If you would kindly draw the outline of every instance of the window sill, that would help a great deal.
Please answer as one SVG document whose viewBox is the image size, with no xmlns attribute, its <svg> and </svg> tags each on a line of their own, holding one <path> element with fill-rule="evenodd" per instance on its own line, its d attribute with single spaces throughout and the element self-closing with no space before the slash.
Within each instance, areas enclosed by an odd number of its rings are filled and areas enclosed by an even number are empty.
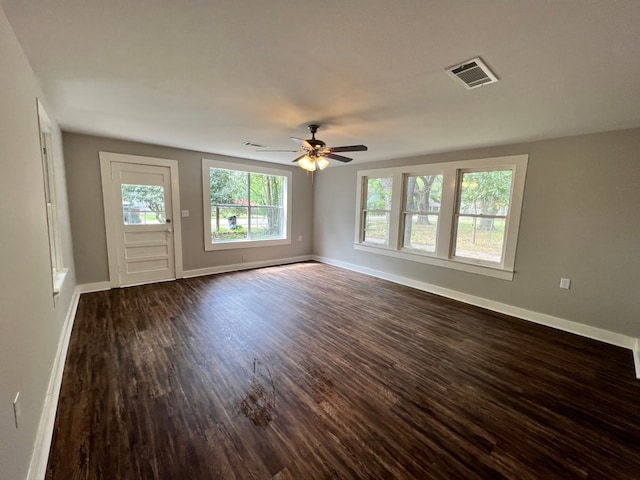
<svg viewBox="0 0 640 480">
<path fill-rule="evenodd" d="M 263 247 L 283 245 L 291 245 L 291 239 L 278 239 L 276 240 L 266 240 L 244 241 L 235 241 L 217 243 L 213 243 L 205 245 L 205 250 L 208 251 L 251 248 L 256 247 Z"/>
<path fill-rule="evenodd" d="M 54 274 L 53 281 L 53 295 L 55 296 L 59 295 L 60 292 L 65 279 L 68 272 L 68 269 L 64 269 Z"/>
<path fill-rule="evenodd" d="M 406 251 L 397 250 L 386 247 L 377 246 L 355 243 L 353 247 L 357 250 L 398 258 L 415 262 L 423 263 L 456 270 L 487 276 L 504 280 L 513 281 L 514 271 L 503 268 L 464 262 L 464 261 L 448 259 L 422 254 L 413 253 Z"/>
</svg>

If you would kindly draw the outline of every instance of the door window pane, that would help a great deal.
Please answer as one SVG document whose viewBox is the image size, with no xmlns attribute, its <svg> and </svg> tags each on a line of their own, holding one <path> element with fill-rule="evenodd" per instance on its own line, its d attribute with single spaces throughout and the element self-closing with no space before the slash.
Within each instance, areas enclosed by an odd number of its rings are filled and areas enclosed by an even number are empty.
<svg viewBox="0 0 640 480">
<path fill-rule="evenodd" d="M 152 185 L 139 185 L 123 184 L 121 187 L 123 215 L 124 225 L 166 224 L 166 208 L 164 187 Z"/>
</svg>

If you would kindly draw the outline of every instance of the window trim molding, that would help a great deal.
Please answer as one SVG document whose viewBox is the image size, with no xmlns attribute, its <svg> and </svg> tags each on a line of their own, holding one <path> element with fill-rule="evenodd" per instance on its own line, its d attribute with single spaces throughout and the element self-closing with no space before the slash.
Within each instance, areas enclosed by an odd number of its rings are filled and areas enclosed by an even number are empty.
<svg viewBox="0 0 640 480">
<path fill-rule="evenodd" d="M 376 245 L 382 247 L 387 247 L 391 244 L 394 237 L 391 227 L 391 221 L 392 209 L 388 210 L 371 210 L 367 208 L 368 185 L 365 186 L 365 177 L 359 184 L 362 189 L 360 197 L 362 200 L 361 217 L 361 226 L 360 231 L 355 233 L 359 242 L 368 245 Z M 365 212 L 369 213 L 374 212 L 384 213 L 389 215 L 389 222 L 387 232 L 386 243 L 379 243 L 367 242 L 364 240 L 365 236 L 366 216 Z M 366 179 L 389 178 L 388 176 L 382 175 L 380 176 L 367 176 Z M 391 205 L 393 206 L 394 198 L 393 196 L 394 192 L 392 183 L 392 192 Z"/>
<path fill-rule="evenodd" d="M 504 156 L 448 162 L 362 170 L 357 172 L 356 204 L 354 250 L 362 251 L 389 256 L 406 260 L 513 281 L 515 260 L 528 158 L 528 154 Z M 493 265 L 471 259 L 453 256 L 453 246 L 454 224 L 458 177 L 460 171 L 471 169 L 491 169 L 507 167 L 513 170 L 511 198 L 503 258 L 501 264 Z M 410 175 L 424 175 L 428 174 L 443 174 L 442 198 L 438 223 L 436 252 L 419 252 L 415 250 L 403 248 L 401 244 L 403 225 L 402 221 L 404 185 L 406 178 Z M 390 223 L 390 241 L 388 246 L 371 244 L 361 241 L 364 182 L 367 178 L 392 177 L 392 207 Z"/>
<path fill-rule="evenodd" d="M 48 235 L 49 253 L 51 269 L 51 282 L 52 294 L 56 297 L 60 292 L 68 271 L 64 264 L 61 242 L 60 227 L 58 217 L 58 204 L 57 187 L 55 167 L 56 161 L 53 154 L 53 132 L 52 123 L 40 99 L 36 98 L 40 151 L 42 166 L 44 194 Z"/>
<path fill-rule="evenodd" d="M 404 246 L 405 222 L 408 211 L 407 210 L 407 195 L 405 189 L 409 178 L 413 176 L 420 176 L 424 172 L 416 173 L 412 172 L 402 172 L 401 193 L 400 216 L 399 220 L 400 235 L 398 245 L 398 249 L 404 252 L 421 256 L 425 255 L 430 256 L 435 256 L 437 251 L 432 252 L 415 249 Z M 441 204 L 438 213 L 436 214 L 438 218 L 436 229 L 436 250 L 438 245 L 441 244 L 441 235 L 446 239 L 442 241 L 447 241 L 440 222 L 443 214 L 443 210 L 442 206 L 445 199 L 441 198 Z M 443 183 L 442 189 L 444 192 L 444 172 L 440 171 L 430 171 L 430 175 L 439 175 L 443 177 L 442 183 Z M 427 211 L 425 215 L 430 215 Z M 444 218 L 449 218 L 445 216 Z"/>
<path fill-rule="evenodd" d="M 117 246 L 117 240 L 114 236 L 116 231 L 116 218 L 111 177 L 112 163 L 124 163 L 168 167 L 170 171 L 172 195 L 172 221 L 173 227 L 175 279 L 183 278 L 183 264 L 182 221 L 180 213 L 180 197 L 179 164 L 177 160 L 103 151 L 99 151 L 100 170 L 102 191 L 103 211 L 105 219 L 105 227 L 107 247 L 107 256 L 109 272 L 109 283 L 111 288 L 118 288 L 122 286 L 119 279 L 119 272 Z"/>
<path fill-rule="evenodd" d="M 204 247 L 205 251 L 210 251 L 287 245 L 292 243 L 291 231 L 292 203 L 293 189 L 292 180 L 293 176 L 291 171 L 282 169 L 260 166 L 256 166 L 202 158 L 202 173 L 203 225 L 204 229 L 203 233 Z M 287 186 L 283 193 L 285 197 L 283 203 L 286 207 L 284 218 L 286 226 L 285 238 L 268 240 L 243 240 L 219 243 L 211 243 L 211 198 L 209 194 L 210 182 L 210 168 L 215 168 L 286 177 Z"/>
</svg>

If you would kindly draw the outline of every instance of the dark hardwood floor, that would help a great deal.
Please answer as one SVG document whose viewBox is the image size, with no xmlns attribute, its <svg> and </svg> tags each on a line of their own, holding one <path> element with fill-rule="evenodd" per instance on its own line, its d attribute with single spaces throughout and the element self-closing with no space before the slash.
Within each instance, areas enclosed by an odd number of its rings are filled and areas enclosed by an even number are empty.
<svg viewBox="0 0 640 480">
<path fill-rule="evenodd" d="M 82 295 L 69 348 L 47 474 L 47 479 L 263 479 L 286 480 L 343 479 L 640 479 L 640 381 L 635 379 L 630 351 L 462 304 L 406 287 L 318 263 L 304 263 Z"/>
</svg>

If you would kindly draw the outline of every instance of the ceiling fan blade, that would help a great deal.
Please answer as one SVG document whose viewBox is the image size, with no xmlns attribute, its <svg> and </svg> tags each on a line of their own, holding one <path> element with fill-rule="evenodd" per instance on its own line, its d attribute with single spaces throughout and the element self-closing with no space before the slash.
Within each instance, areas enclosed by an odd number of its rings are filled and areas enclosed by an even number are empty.
<svg viewBox="0 0 640 480">
<path fill-rule="evenodd" d="M 323 153 L 322 156 L 343 162 L 347 163 L 352 161 L 352 159 L 344 156 L 338 155 L 331 153 Z"/>
<path fill-rule="evenodd" d="M 306 140 L 300 138 L 294 137 L 290 137 L 294 142 L 300 145 L 304 148 L 310 150 L 314 149 L 313 148 L 313 146 Z"/>
<path fill-rule="evenodd" d="M 298 162 L 298 161 L 306 156 L 306 153 L 293 160 L 292 163 Z"/>
<path fill-rule="evenodd" d="M 368 150 L 367 146 L 363 145 L 350 145 L 352 146 L 331 147 L 327 149 L 330 152 L 343 152 L 362 151 L 366 151 Z"/>
<path fill-rule="evenodd" d="M 303 151 L 299 150 L 276 150 L 268 149 L 264 149 L 262 150 L 256 150 L 254 151 L 261 152 L 285 152 L 296 153 L 300 153 Z"/>
</svg>

